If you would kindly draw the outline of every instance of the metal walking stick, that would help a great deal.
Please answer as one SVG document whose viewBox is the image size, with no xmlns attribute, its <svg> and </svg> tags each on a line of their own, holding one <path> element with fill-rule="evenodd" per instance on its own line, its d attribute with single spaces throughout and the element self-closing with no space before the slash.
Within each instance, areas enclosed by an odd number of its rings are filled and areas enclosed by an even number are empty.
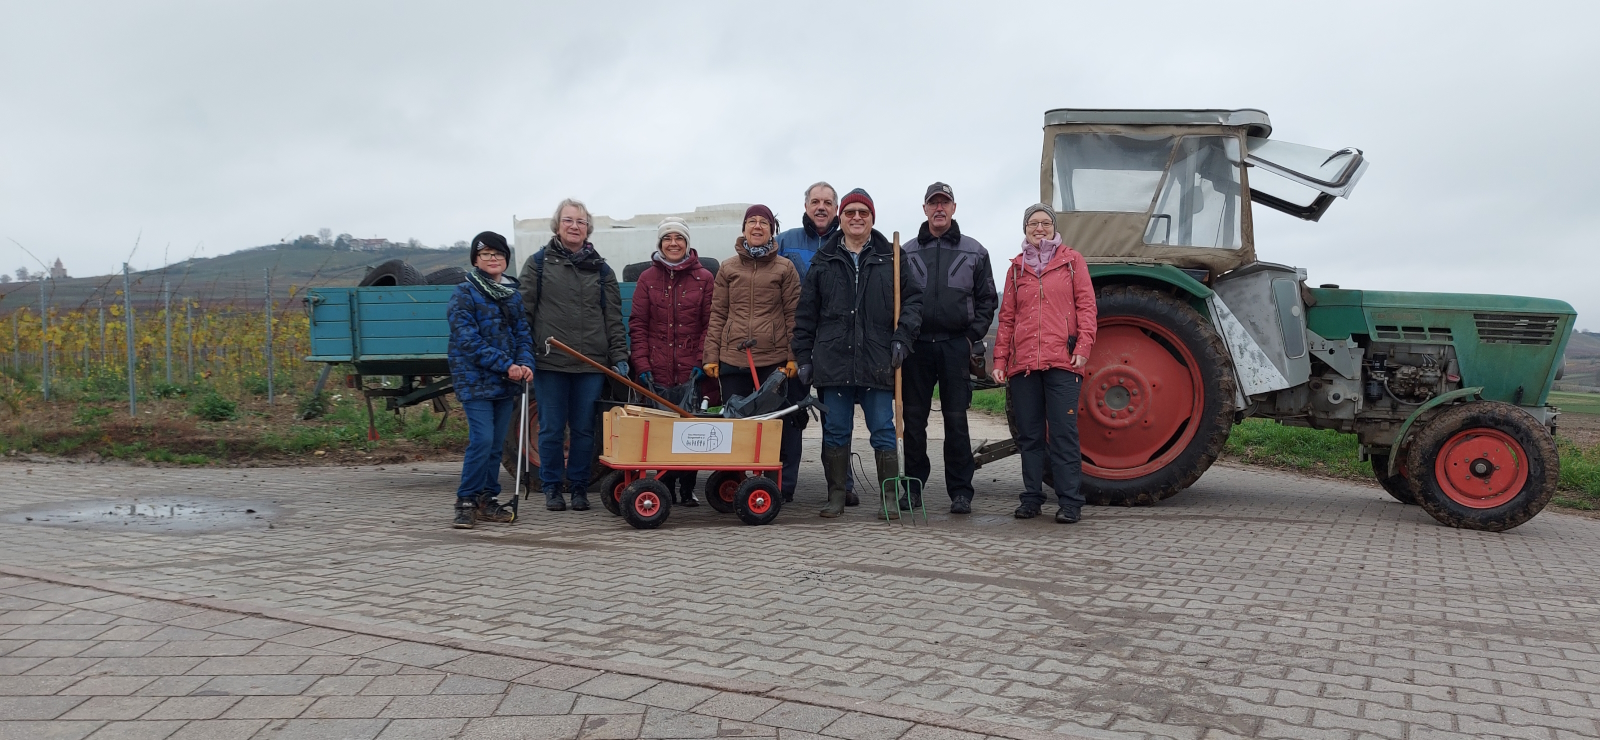
<svg viewBox="0 0 1600 740">
<path fill-rule="evenodd" d="M 524 388 L 521 397 L 521 410 L 519 424 L 519 435 L 517 453 L 518 458 L 515 475 L 514 494 L 511 503 L 514 516 L 517 512 L 519 503 L 527 493 L 523 494 L 521 486 L 525 474 L 528 469 L 527 458 L 527 429 L 529 380 L 525 378 L 523 382 Z M 532 486 L 530 485 L 530 495 Z"/>
<path fill-rule="evenodd" d="M 922 496 L 912 496 L 913 482 L 918 480 L 905 474 L 905 462 L 903 444 L 903 420 L 902 371 L 897 366 L 894 370 L 895 377 L 894 400 L 894 417 L 896 444 L 896 458 L 898 475 L 885 479 L 880 486 L 880 501 L 885 520 L 898 519 L 909 519 L 910 524 L 915 525 L 917 509 L 921 508 L 924 525 L 928 523 L 926 509 L 921 500 Z M 900 261 L 901 253 L 899 233 L 893 232 L 893 292 L 894 326 L 897 331 L 901 304 L 901 265 Z M 899 503 L 903 494 L 907 503 L 907 517 L 899 517 Z"/>
</svg>

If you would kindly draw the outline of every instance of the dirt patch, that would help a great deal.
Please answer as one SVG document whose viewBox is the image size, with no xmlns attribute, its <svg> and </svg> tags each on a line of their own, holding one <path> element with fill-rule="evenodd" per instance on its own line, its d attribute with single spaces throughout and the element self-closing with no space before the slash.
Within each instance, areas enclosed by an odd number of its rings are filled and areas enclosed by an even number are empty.
<svg viewBox="0 0 1600 740">
<path fill-rule="evenodd" d="M 1558 435 L 1570 439 L 1582 448 L 1590 448 L 1600 444 L 1600 415 L 1577 413 L 1563 413 L 1557 420 Z"/>
</svg>

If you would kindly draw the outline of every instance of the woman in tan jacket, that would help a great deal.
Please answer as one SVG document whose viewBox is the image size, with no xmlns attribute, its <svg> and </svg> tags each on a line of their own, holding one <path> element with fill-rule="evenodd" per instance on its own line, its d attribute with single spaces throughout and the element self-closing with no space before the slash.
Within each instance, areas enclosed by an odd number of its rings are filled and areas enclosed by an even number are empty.
<svg viewBox="0 0 1600 740">
<path fill-rule="evenodd" d="M 708 376 L 719 379 L 724 402 L 735 395 L 748 395 L 757 388 L 749 370 L 753 358 L 756 376 L 763 382 L 776 370 L 789 376 L 788 385 L 795 385 L 796 366 L 790 344 L 800 292 L 800 278 L 791 260 L 779 255 L 774 237 L 779 225 L 768 206 L 754 204 L 746 211 L 742 235 L 736 242 L 737 256 L 722 263 L 717 272 L 709 324 L 703 350 L 703 368 Z M 781 458 L 784 464 L 782 490 L 785 500 L 792 500 L 797 474 L 800 446 L 800 429 L 793 417 L 805 418 L 803 414 L 791 414 L 785 421 Z M 753 340 L 748 357 L 743 347 Z"/>
</svg>

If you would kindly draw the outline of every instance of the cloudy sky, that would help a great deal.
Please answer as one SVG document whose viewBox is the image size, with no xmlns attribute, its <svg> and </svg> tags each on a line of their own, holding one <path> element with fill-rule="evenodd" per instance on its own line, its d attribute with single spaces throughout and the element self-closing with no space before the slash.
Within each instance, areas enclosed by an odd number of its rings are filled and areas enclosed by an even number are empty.
<svg viewBox="0 0 1600 740">
<path fill-rule="evenodd" d="M 1590 133 L 1600 119 L 1600 45 L 1592 39 L 1600 5 L 1585 2 L 1272 4 L 1048 2 L 920 3 L 298 2 L 0 2 L 0 270 L 34 265 L 7 237 L 83 276 L 114 271 L 142 232 L 135 268 L 273 242 L 319 229 L 445 245 L 487 228 L 510 234 L 511 217 L 543 215 L 564 195 L 585 199 L 597 212 L 619 217 L 727 202 L 766 202 L 794 225 L 805 185 L 819 178 L 874 194 L 883 230 L 915 230 L 921 191 L 936 178 L 954 185 L 963 229 L 1006 258 L 1016 253 L 1022 208 L 1037 200 L 1042 113 L 1055 107 L 1260 108 L 1271 113 L 1277 138 L 1329 148 L 1362 147 L 1372 163 L 1358 190 L 1314 225 L 1263 209 L 1256 214 L 1259 257 L 1310 269 L 1311 282 L 1378 289 L 1508 293 L 1562 298 L 1580 310 L 1579 326 L 1599 330 L 1600 155 Z"/>
</svg>

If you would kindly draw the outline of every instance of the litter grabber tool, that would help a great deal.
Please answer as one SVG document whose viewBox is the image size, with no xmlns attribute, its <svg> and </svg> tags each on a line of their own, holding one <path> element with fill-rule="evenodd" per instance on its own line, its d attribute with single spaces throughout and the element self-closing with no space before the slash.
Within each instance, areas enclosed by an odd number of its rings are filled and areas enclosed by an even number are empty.
<svg viewBox="0 0 1600 740">
<path fill-rule="evenodd" d="M 553 337 L 545 339 L 545 354 L 549 354 L 551 348 L 553 347 L 588 365 L 657 403 L 662 405 L 663 409 L 671 411 L 685 418 L 694 418 L 693 414 L 628 378 L 578 352 Z"/>
<path fill-rule="evenodd" d="M 748 365 L 752 378 L 753 383 L 758 389 L 761 385 L 761 382 L 757 376 L 756 369 L 753 359 L 753 353 L 752 349 L 758 341 L 754 338 L 749 338 L 740 344 L 738 347 L 746 352 Z"/>
<path fill-rule="evenodd" d="M 898 520 L 915 525 L 917 512 L 920 508 L 924 525 L 928 524 L 927 511 L 919 491 L 913 496 L 913 490 L 920 489 L 921 483 L 916 478 L 905 475 L 905 463 L 903 441 L 903 418 L 902 371 L 898 367 L 894 369 L 894 418 L 896 445 L 897 475 L 886 479 L 880 485 L 880 501 L 883 518 L 888 521 Z M 897 331 L 901 307 L 901 251 L 899 233 L 894 231 L 892 245 L 894 326 Z M 906 503 L 906 516 L 900 516 L 901 501 Z"/>
<path fill-rule="evenodd" d="M 520 400 L 520 418 L 518 429 L 517 465 L 515 475 L 514 494 L 511 500 L 511 507 L 514 521 L 518 512 L 519 503 L 525 496 L 530 495 L 522 492 L 521 485 L 528 469 L 527 456 L 527 448 L 528 444 L 527 431 L 529 400 L 529 379 L 525 378 L 523 382 L 523 389 Z M 528 491 L 531 495 L 531 484 Z"/>
</svg>

